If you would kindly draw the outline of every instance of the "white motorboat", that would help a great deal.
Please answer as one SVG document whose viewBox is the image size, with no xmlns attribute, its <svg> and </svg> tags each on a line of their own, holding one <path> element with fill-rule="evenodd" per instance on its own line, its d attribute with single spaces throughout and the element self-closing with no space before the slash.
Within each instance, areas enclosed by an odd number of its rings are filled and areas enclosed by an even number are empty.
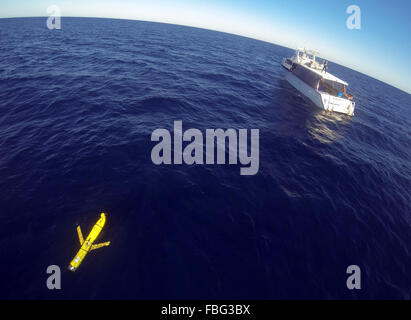
<svg viewBox="0 0 411 320">
<path fill-rule="evenodd" d="M 351 116 L 354 115 L 355 105 L 352 95 L 347 93 L 346 89 L 348 83 L 327 72 L 328 63 L 325 61 L 321 64 L 315 60 L 319 53 L 312 50 L 302 49 L 298 49 L 292 58 L 283 58 L 282 66 L 287 70 L 286 80 L 294 87 L 310 100 L 317 106 L 325 110 L 343 113 Z"/>
</svg>

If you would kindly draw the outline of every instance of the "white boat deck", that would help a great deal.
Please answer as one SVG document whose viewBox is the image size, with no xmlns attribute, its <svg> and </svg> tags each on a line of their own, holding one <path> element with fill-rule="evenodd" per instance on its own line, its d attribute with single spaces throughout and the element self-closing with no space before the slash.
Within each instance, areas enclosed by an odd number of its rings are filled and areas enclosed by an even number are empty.
<svg viewBox="0 0 411 320">
<path fill-rule="evenodd" d="M 346 86 L 348 86 L 348 83 L 341 79 L 327 72 L 324 72 L 320 70 L 314 68 L 310 68 L 310 67 L 303 64 L 300 64 L 311 71 L 316 73 L 322 77 L 327 80 L 334 81 L 342 84 Z"/>
</svg>

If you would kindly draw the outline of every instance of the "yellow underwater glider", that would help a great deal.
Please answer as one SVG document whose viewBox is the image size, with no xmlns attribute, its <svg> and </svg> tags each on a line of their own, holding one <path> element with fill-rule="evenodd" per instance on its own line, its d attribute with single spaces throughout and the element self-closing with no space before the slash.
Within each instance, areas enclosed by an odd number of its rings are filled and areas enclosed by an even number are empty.
<svg viewBox="0 0 411 320">
<path fill-rule="evenodd" d="M 80 265 L 88 253 L 93 250 L 109 245 L 110 241 L 102 243 L 97 244 L 93 244 L 102 230 L 105 224 L 106 218 L 105 213 L 101 213 L 101 217 L 94 226 L 91 231 L 86 240 L 84 240 L 80 226 L 77 226 L 77 231 L 81 247 L 80 249 L 74 258 L 70 263 L 69 270 L 74 272 Z"/>
</svg>

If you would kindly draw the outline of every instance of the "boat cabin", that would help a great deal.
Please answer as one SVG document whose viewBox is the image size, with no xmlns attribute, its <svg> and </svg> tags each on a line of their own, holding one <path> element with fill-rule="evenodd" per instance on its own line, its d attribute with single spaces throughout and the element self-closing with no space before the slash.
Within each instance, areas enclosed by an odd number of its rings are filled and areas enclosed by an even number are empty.
<svg viewBox="0 0 411 320">
<path fill-rule="evenodd" d="M 296 52 L 290 71 L 302 81 L 314 89 L 328 94 L 337 97 L 348 99 L 352 100 L 352 95 L 346 93 L 346 88 L 349 84 L 342 80 L 323 70 L 323 64 L 320 64 L 315 60 L 317 52 L 304 50 L 302 52 L 299 48 Z"/>
</svg>

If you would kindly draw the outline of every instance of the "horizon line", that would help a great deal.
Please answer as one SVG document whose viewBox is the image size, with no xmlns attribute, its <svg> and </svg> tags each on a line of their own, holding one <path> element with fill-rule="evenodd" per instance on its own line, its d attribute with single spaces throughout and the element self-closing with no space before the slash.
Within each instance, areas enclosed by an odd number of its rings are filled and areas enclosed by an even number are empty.
<svg viewBox="0 0 411 320">
<path fill-rule="evenodd" d="M 229 32 L 223 30 L 217 29 L 212 29 L 191 25 L 175 23 L 160 21 L 137 19 L 128 18 L 110 17 L 86 16 L 63 16 L 62 14 L 61 18 L 81 18 L 88 19 L 86 18 L 95 19 L 110 19 L 115 20 L 136 21 L 152 23 L 156 23 L 172 25 L 193 28 L 197 29 L 224 33 L 230 35 L 238 36 L 257 41 L 260 41 L 269 44 L 271 44 L 295 51 L 297 48 L 288 47 L 287 45 L 281 44 L 277 42 L 261 39 L 241 34 Z M 399 90 L 411 96 L 411 92 L 407 92 L 406 90 L 396 86 L 376 77 L 361 71 L 355 69 L 344 64 L 336 62 L 332 59 L 326 58 L 333 63 L 344 67 L 376 80 L 381 82 L 389 86 Z M 0 17 L 0 19 L 11 19 L 34 18 L 49 18 L 49 16 L 16 16 L 14 17 Z M 323 60 L 324 58 L 319 57 Z"/>
</svg>

